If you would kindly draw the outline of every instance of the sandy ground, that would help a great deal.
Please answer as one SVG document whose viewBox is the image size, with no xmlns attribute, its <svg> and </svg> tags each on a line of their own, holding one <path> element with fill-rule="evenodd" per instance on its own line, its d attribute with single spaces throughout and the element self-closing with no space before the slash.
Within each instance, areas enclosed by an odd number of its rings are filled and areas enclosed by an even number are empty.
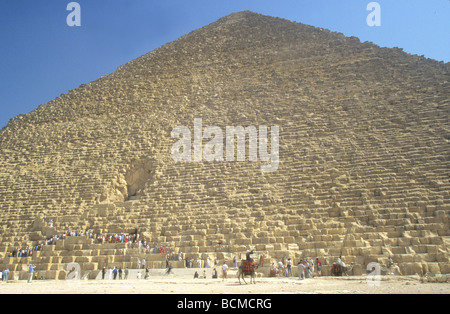
<svg viewBox="0 0 450 314">
<path fill-rule="evenodd" d="M 304 294 L 450 294 L 450 283 L 421 283 L 419 278 L 407 277 L 383 278 L 378 287 L 368 285 L 364 277 L 331 278 L 327 277 L 303 280 L 280 278 L 266 278 L 258 279 L 257 285 L 240 285 L 237 279 L 232 278 L 225 281 L 208 279 L 184 279 L 161 277 L 148 280 L 112 281 L 80 281 L 76 282 L 62 281 L 35 281 L 28 283 L 22 281 L 18 282 L 0 283 L 0 294 L 218 294 Z"/>
</svg>

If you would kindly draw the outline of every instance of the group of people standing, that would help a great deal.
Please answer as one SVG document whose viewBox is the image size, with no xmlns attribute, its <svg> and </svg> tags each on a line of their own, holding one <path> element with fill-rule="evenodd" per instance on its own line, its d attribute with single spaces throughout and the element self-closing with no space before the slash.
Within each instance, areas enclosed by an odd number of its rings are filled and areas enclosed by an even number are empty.
<svg viewBox="0 0 450 314">
<path fill-rule="evenodd" d="M 9 278 L 9 274 L 10 272 L 8 268 L 4 268 L 6 269 L 0 271 L 0 279 L 1 281 L 5 281 L 8 282 Z"/>
<path fill-rule="evenodd" d="M 123 268 L 115 268 L 117 267 L 109 268 L 107 271 L 106 267 L 103 267 L 102 272 L 102 280 L 104 280 L 105 279 L 107 274 L 108 274 L 108 279 L 111 280 L 116 280 L 117 278 L 120 280 L 127 280 L 129 275 L 129 269 L 127 268 L 124 270 L 121 269 Z"/>
<path fill-rule="evenodd" d="M 35 275 L 35 270 L 36 266 L 34 264 L 30 264 L 28 267 L 27 278 L 27 282 L 30 283 L 34 279 Z M 8 282 L 10 272 L 8 268 L 6 268 L 0 271 L 0 281 L 4 281 Z"/>
<path fill-rule="evenodd" d="M 322 263 L 318 257 L 316 260 L 310 259 L 311 260 L 305 259 L 300 259 L 298 263 L 297 262 L 299 280 L 302 280 L 306 278 L 312 278 L 316 276 L 322 276 Z M 277 264 L 274 262 L 272 263 L 271 274 L 272 277 L 276 277 L 278 275 L 288 277 L 293 277 L 293 266 L 294 268 L 293 262 L 289 257 L 286 263 L 280 260 Z"/>
<path fill-rule="evenodd" d="M 310 261 L 306 260 L 300 260 L 297 266 L 298 266 L 299 274 L 299 279 L 302 280 L 306 278 L 313 278 L 316 276 L 320 277 L 321 275 L 322 277 L 322 264 L 318 257 L 315 262 L 312 258 Z"/>
</svg>

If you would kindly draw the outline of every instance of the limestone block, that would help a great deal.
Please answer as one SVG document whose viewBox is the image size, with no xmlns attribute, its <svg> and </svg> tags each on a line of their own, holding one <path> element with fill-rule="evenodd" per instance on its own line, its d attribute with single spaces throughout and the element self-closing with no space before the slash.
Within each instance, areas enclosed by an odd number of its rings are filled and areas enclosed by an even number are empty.
<svg viewBox="0 0 450 314">
<path fill-rule="evenodd" d="M 146 260 L 149 261 L 164 261 L 166 259 L 166 255 L 164 254 L 146 254 L 145 257 Z M 125 256 L 124 258 L 126 258 Z"/>
<path fill-rule="evenodd" d="M 274 250 L 276 250 L 277 251 L 282 249 L 282 245 L 280 243 L 276 243 L 275 245 L 274 243 Z"/>
<path fill-rule="evenodd" d="M 382 247 L 380 246 L 374 246 L 376 247 L 372 247 L 368 249 L 369 254 L 372 255 L 380 255 L 384 252 L 382 252 Z"/>
<path fill-rule="evenodd" d="M 42 275 L 44 279 L 49 280 L 57 280 L 57 274 L 56 276 L 57 271 L 49 270 L 45 270 L 47 271 L 42 271 Z"/>
<path fill-rule="evenodd" d="M 197 246 L 204 247 L 206 246 L 206 241 L 204 240 L 200 240 L 197 242 Z"/>
<path fill-rule="evenodd" d="M 408 275 L 412 275 L 417 274 L 420 276 L 424 275 L 423 266 L 421 263 L 409 263 L 407 264 L 406 265 L 406 274 Z"/>
<path fill-rule="evenodd" d="M 69 272 L 64 271 L 60 271 L 58 272 L 57 273 L 57 279 L 60 280 L 67 280 L 67 275 L 68 277 Z"/>
<path fill-rule="evenodd" d="M 165 262 L 152 262 L 151 264 L 151 268 L 154 269 L 161 269 L 165 268 L 166 264 Z"/>
<path fill-rule="evenodd" d="M 56 251 L 51 255 L 54 256 L 62 256 L 60 257 L 68 256 L 72 256 L 72 251 L 66 250 L 62 250 L 64 251 Z M 56 254 L 54 253 L 58 253 L 58 255 Z"/>
<path fill-rule="evenodd" d="M 63 250 L 65 247 L 65 240 L 58 240 L 57 242 L 56 240 L 55 249 L 56 250 Z"/>
<path fill-rule="evenodd" d="M 439 211 L 435 211 L 436 219 L 435 217 L 435 222 L 438 223 L 448 223 L 448 213 L 444 210 L 437 210 Z"/>
<path fill-rule="evenodd" d="M 236 239 L 236 244 L 241 245 L 251 245 L 252 243 L 252 239 L 244 238 L 239 238 L 241 239 Z"/>
<path fill-rule="evenodd" d="M 114 249 L 103 249 L 105 250 L 100 250 L 100 255 L 106 256 L 110 256 L 114 255 L 115 251 Z"/>
<path fill-rule="evenodd" d="M 444 262 L 438 263 L 440 269 L 440 273 L 443 274 L 450 274 L 450 264 L 447 259 L 447 262 Z"/>
<path fill-rule="evenodd" d="M 95 250 L 97 249 L 89 251 L 91 252 L 90 255 L 93 256 L 99 256 L 100 254 L 100 250 Z"/>
<path fill-rule="evenodd" d="M 362 273 L 363 268 L 361 264 L 354 264 L 352 270 L 352 274 L 355 276 L 362 276 L 363 271 Z"/>
<path fill-rule="evenodd" d="M 436 255 L 436 261 L 439 262 L 444 263 L 449 261 L 449 257 L 447 252 L 442 252 L 440 249 L 439 251 Z"/>
<path fill-rule="evenodd" d="M 88 280 L 95 280 L 97 278 L 100 271 L 98 269 L 97 272 L 94 268 L 94 270 L 90 272 L 88 276 Z"/>
<path fill-rule="evenodd" d="M 329 276 L 333 275 L 331 273 L 331 266 L 327 265 L 323 265 L 322 268 L 322 275 L 325 276 Z"/>
<path fill-rule="evenodd" d="M 281 237 L 289 236 L 289 232 L 285 230 L 277 229 L 276 231 L 275 229 L 274 236 L 278 238 Z"/>
<path fill-rule="evenodd" d="M 55 250 L 55 246 L 51 245 L 45 245 L 44 247 L 43 245 L 42 251 L 45 252 L 53 251 Z"/>
<path fill-rule="evenodd" d="M 41 231 L 45 238 L 46 237 L 51 237 L 55 235 L 56 234 L 58 234 L 58 231 L 54 228 L 46 227 L 42 227 L 42 230 Z"/>
<path fill-rule="evenodd" d="M 42 233 L 40 232 L 42 231 L 36 231 L 31 233 L 30 234 L 30 240 L 33 241 L 41 241 L 43 237 Z"/>
<path fill-rule="evenodd" d="M 414 261 L 414 255 L 410 254 L 403 254 L 405 255 L 401 255 L 401 262 L 404 263 L 410 263 Z"/>
<path fill-rule="evenodd" d="M 186 248 L 186 253 L 190 253 L 190 254 L 194 253 L 198 253 L 200 252 L 200 248 L 197 246 L 193 246 Z"/>
<path fill-rule="evenodd" d="M 77 245 L 71 244 L 70 244 L 66 242 L 64 246 L 64 250 L 72 252 L 73 251 L 77 249 L 76 246 Z"/>
<path fill-rule="evenodd" d="M 260 242 L 259 240 L 259 244 L 265 245 L 267 244 L 274 243 L 275 241 L 275 239 L 273 238 L 267 237 L 263 237 L 265 238 L 259 238 Z"/>
<path fill-rule="evenodd" d="M 65 264 L 71 263 L 75 261 L 75 257 L 73 256 L 66 256 L 62 258 L 62 263 L 67 263 Z"/>
<path fill-rule="evenodd" d="M 55 252 L 49 251 L 40 251 L 40 256 L 41 258 L 46 257 L 57 256 L 58 254 L 53 253 Z"/>
<path fill-rule="evenodd" d="M 81 256 L 90 255 L 90 254 L 83 252 L 85 251 L 80 250 L 76 250 L 72 252 L 71 251 L 71 255 L 77 256 Z"/>
<path fill-rule="evenodd" d="M 94 256 L 96 257 L 92 257 L 91 261 L 95 263 L 99 263 L 106 264 L 108 260 L 107 256 Z"/>
<path fill-rule="evenodd" d="M 284 238 L 284 243 L 291 244 L 296 243 L 296 239 L 295 238 L 291 236 L 288 236 Z"/>
<path fill-rule="evenodd" d="M 185 266 L 185 262 L 183 261 L 170 261 L 170 262 L 174 268 L 184 268 Z M 165 263 L 164 266 L 165 268 Z"/>
<path fill-rule="evenodd" d="M 52 257 L 48 256 L 44 256 L 46 257 L 39 257 L 39 259 L 35 258 L 32 260 L 36 263 L 50 263 L 52 259 Z"/>
<path fill-rule="evenodd" d="M 96 263 L 90 263 L 90 262 L 88 263 L 80 264 L 80 266 L 82 270 L 82 272 L 93 271 L 98 270 L 98 264 Z"/>
<path fill-rule="evenodd" d="M 91 261 L 91 257 L 79 256 L 75 258 L 75 262 L 80 264 L 81 263 L 90 263 Z"/>
<path fill-rule="evenodd" d="M 64 265 L 68 265 L 66 264 L 51 264 L 50 266 L 50 270 L 60 270 L 64 268 Z"/>
<path fill-rule="evenodd" d="M 333 256 L 337 256 L 337 257 L 341 255 L 342 249 L 338 248 L 330 247 L 329 250 L 329 255 Z"/>
<path fill-rule="evenodd" d="M 438 263 L 429 263 L 427 264 L 428 272 L 429 272 L 433 274 L 441 274 L 441 270 Z"/>
<path fill-rule="evenodd" d="M 48 263 L 44 264 L 40 264 L 40 266 L 43 271 L 47 271 L 52 269 L 52 265 L 58 265 L 59 263 L 57 264 Z"/>
<path fill-rule="evenodd" d="M 265 251 L 266 249 L 266 245 L 264 244 L 259 244 L 255 246 L 255 249 L 258 251 Z"/>
<path fill-rule="evenodd" d="M 399 238 L 398 241 L 398 246 L 410 246 L 411 244 L 411 238 Z"/>
</svg>

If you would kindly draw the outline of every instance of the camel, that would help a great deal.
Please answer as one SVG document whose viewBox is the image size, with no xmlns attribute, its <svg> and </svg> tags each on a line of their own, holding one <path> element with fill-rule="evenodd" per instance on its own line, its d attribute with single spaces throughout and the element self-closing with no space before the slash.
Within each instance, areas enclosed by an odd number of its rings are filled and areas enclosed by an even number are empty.
<svg viewBox="0 0 450 314">
<path fill-rule="evenodd" d="M 240 285 L 241 283 L 241 277 L 246 285 L 247 283 L 245 280 L 245 276 L 250 276 L 250 284 L 254 283 L 255 285 L 256 283 L 256 270 L 258 266 L 255 262 L 242 261 L 242 263 L 240 267 L 239 268 L 237 276 L 239 280 Z"/>
<path fill-rule="evenodd" d="M 351 266 L 345 266 L 345 267 L 338 264 L 333 264 L 331 271 L 333 276 L 343 276 L 344 274 L 348 277 L 348 273 L 353 269 L 353 264 L 355 263 L 352 263 Z"/>
</svg>

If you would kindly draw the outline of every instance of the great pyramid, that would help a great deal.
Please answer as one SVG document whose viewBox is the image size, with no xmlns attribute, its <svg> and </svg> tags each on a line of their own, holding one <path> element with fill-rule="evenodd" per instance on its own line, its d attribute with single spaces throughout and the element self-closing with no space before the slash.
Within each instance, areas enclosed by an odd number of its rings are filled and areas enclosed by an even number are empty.
<svg viewBox="0 0 450 314">
<path fill-rule="evenodd" d="M 36 263 L 39 274 L 48 279 L 66 279 L 68 263 L 76 262 L 91 279 L 104 267 L 136 268 L 135 259 L 145 257 L 152 268 L 164 267 L 166 257 L 121 243 L 97 243 L 96 235 L 139 234 L 140 239 L 195 259 L 208 257 L 230 260 L 250 248 L 270 261 L 288 258 L 321 258 L 325 275 L 330 273 L 330 267 L 341 254 L 347 264 L 354 263 L 353 274 L 363 274 L 371 261 L 386 265 L 390 257 L 404 274 L 450 274 L 449 251 L 450 169 L 449 64 L 406 53 L 399 48 L 385 48 L 331 31 L 246 11 L 232 14 L 180 38 L 120 67 L 113 73 L 69 92 L 27 114 L 14 118 L 0 132 L 0 269 L 8 268 L 16 278 L 23 278 L 28 263 Z M 226 130 L 227 126 L 279 126 L 279 164 L 275 172 L 261 172 L 264 161 L 174 161 L 172 149 L 177 140 L 171 135 L 176 126 L 185 126 L 193 132 L 195 119 L 201 119 L 203 127 L 214 126 Z M 25 257 L 9 256 L 16 248 L 30 248 L 68 230 L 85 232 L 92 229 L 93 236 L 66 237 Z M 184 267 L 184 262 L 174 262 L 175 267 Z"/>
</svg>

